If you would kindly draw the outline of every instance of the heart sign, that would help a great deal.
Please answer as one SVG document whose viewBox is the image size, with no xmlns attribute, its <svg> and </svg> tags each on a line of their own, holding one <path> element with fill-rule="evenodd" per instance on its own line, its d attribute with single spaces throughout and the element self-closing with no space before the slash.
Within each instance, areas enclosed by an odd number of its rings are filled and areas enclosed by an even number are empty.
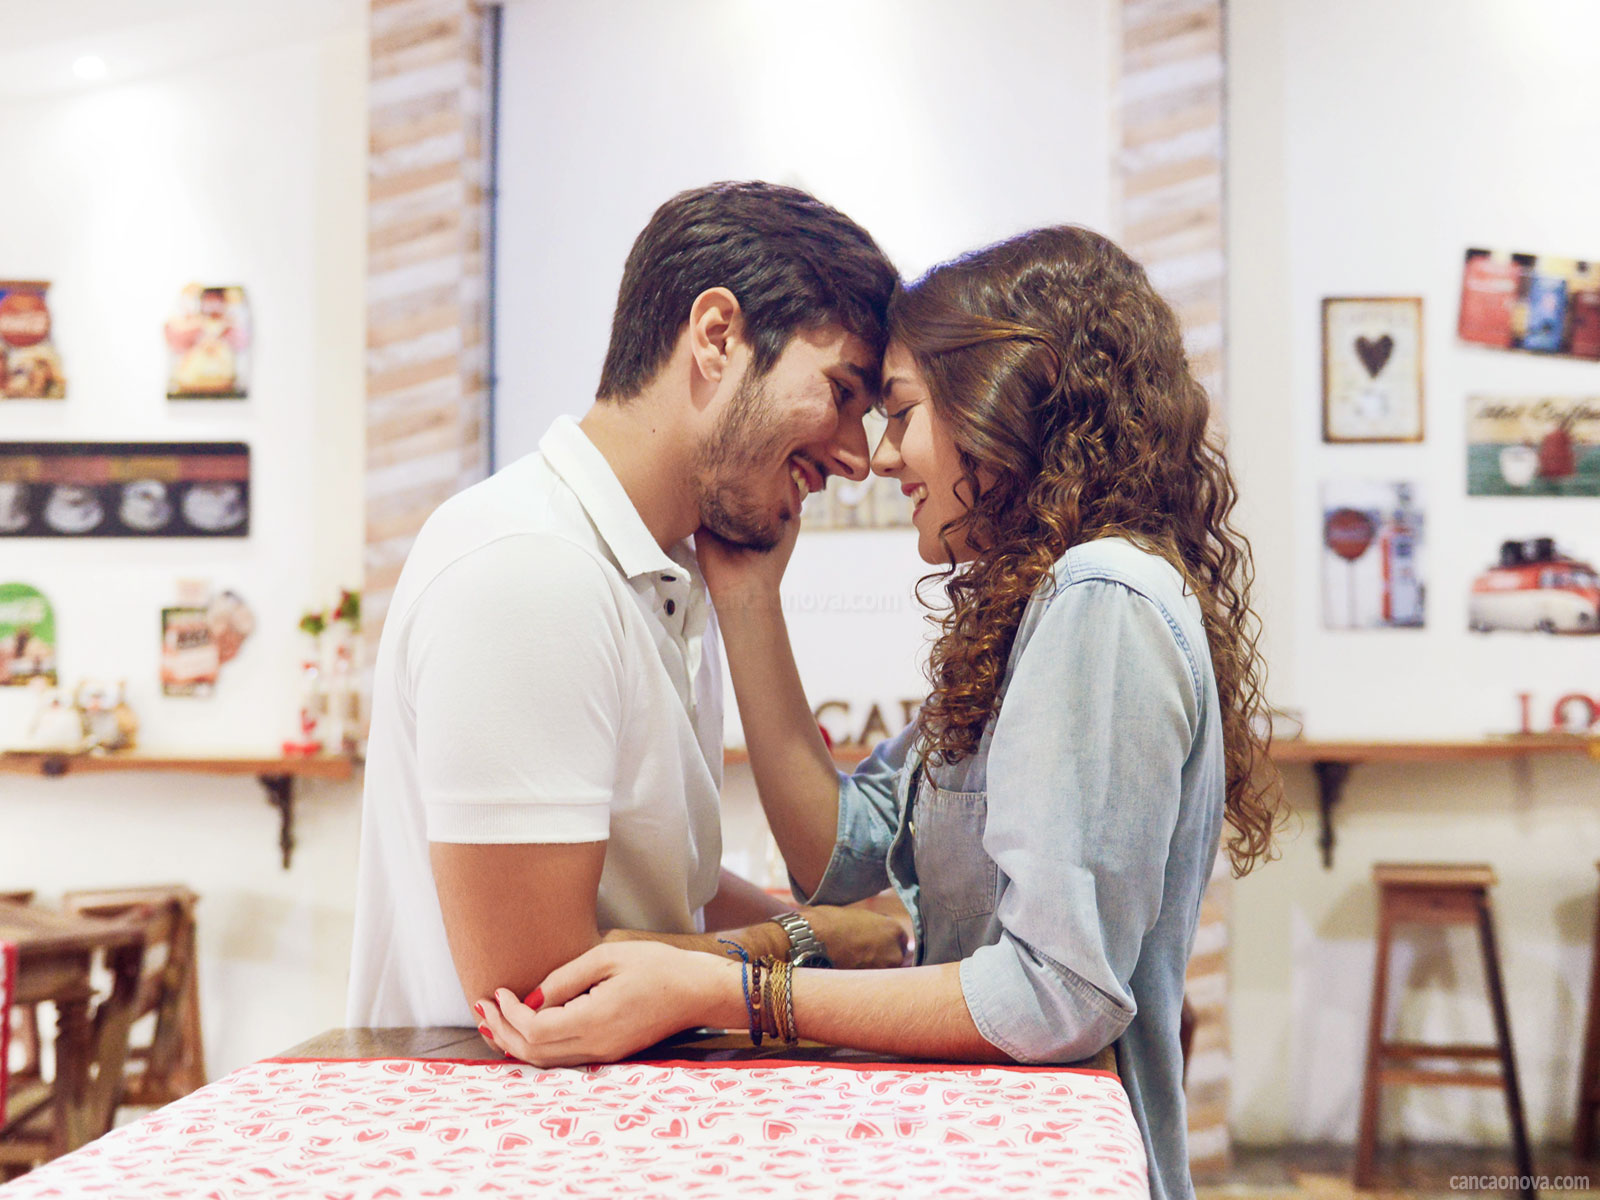
<svg viewBox="0 0 1600 1200">
<path fill-rule="evenodd" d="M 1355 338 L 1355 347 L 1357 354 L 1370 376 L 1375 379 L 1389 360 L 1394 348 L 1394 339 L 1390 334 L 1384 334 L 1381 338 L 1371 339 L 1363 335 Z"/>
</svg>

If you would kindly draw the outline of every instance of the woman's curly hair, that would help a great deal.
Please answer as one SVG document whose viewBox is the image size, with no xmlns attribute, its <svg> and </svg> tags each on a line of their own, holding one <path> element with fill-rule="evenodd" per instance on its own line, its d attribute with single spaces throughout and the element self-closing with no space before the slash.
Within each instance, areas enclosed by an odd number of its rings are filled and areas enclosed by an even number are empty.
<svg viewBox="0 0 1600 1200">
<path fill-rule="evenodd" d="M 1102 536 L 1122 536 L 1169 560 L 1200 601 L 1221 707 L 1226 766 L 1227 851 L 1236 877 L 1271 855 L 1273 834 L 1282 817 L 1281 782 L 1266 757 L 1264 667 L 1257 646 L 1260 627 L 1248 604 L 1253 572 L 1249 543 L 1230 523 L 1237 492 L 1219 444 L 1208 433 L 1209 398 L 1189 370 L 1178 320 L 1137 263 L 1104 236 L 1075 226 L 1035 230 L 934 268 L 891 300 L 891 338 L 908 350 L 927 382 L 935 419 L 954 438 L 963 475 L 958 492 L 977 499 L 939 532 L 950 566 L 928 580 L 943 579 L 949 600 L 928 665 L 932 691 L 919 716 L 923 744 L 934 762 L 955 762 L 973 754 L 996 711 L 1015 635 L 1029 600 L 1067 549 Z M 974 556 L 958 570 L 956 541 Z"/>
</svg>

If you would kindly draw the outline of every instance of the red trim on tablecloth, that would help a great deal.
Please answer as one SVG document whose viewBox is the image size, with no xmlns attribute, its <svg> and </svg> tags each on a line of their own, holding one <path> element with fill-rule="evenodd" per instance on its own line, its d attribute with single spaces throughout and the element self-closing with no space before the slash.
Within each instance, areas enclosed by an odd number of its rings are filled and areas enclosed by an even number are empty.
<svg viewBox="0 0 1600 1200">
<path fill-rule="evenodd" d="M 697 1069 L 743 1069 L 785 1067 L 824 1067 L 848 1069 L 864 1072 L 877 1071 L 919 1072 L 1000 1070 L 1022 1073 L 1049 1073 L 1104 1077 L 1120 1083 L 1120 1075 L 1099 1069 L 1035 1064 L 943 1063 L 921 1062 L 863 1062 L 766 1058 L 741 1060 L 622 1060 L 612 1063 L 587 1064 L 586 1066 L 630 1066 Z M 335 1058 L 276 1056 L 261 1059 L 260 1063 L 291 1064 L 330 1062 L 412 1062 L 501 1067 L 533 1065 L 517 1060 L 505 1060 L 384 1055 L 372 1057 Z"/>
</svg>

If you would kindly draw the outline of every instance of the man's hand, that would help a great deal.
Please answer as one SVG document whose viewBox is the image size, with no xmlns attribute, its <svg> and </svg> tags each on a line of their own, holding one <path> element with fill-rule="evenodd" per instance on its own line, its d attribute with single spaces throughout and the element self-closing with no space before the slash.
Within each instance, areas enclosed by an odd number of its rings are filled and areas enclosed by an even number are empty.
<svg viewBox="0 0 1600 1200">
<path fill-rule="evenodd" d="M 910 935 L 906 924 L 892 917 L 858 907 L 816 906 L 799 910 L 812 927 L 836 967 L 843 969 L 867 969 L 901 967 L 909 962 Z"/>
</svg>

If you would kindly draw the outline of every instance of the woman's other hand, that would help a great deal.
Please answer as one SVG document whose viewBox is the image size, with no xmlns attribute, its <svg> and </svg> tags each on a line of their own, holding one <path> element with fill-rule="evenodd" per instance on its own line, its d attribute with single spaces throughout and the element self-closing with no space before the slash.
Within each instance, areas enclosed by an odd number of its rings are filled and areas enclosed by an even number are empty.
<svg viewBox="0 0 1600 1200">
<path fill-rule="evenodd" d="M 533 1008 L 505 987 L 475 1006 L 493 1043 L 504 1052 L 541 1068 L 615 1061 L 682 1030 L 704 1024 L 741 1029 L 746 1022 L 737 961 L 642 941 L 600 944 L 552 972 L 529 998 L 538 1006 Z"/>
<path fill-rule="evenodd" d="M 909 919 L 902 920 L 862 907 L 836 907 L 827 905 L 800 910 L 824 946 L 833 964 L 840 969 L 874 969 L 899 967 L 908 964 L 910 942 Z"/>
</svg>

